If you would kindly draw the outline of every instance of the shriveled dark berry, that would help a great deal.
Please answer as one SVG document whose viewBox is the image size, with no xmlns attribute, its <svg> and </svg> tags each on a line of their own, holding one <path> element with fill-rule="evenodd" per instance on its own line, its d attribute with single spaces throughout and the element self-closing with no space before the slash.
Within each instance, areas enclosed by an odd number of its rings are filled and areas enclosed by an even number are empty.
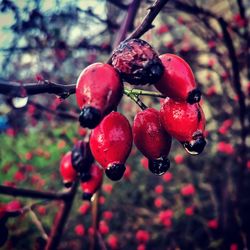
<svg viewBox="0 0 250 250">
<path fill-rule="evenodd" d="M 113 164 L 105 170 L 106 176 L 111 179 L 111 180 L 116 181 L 120 180 L 122 178 L 124 173 L 126 169 L 124 164 Z"/>
<path fill-rule="evenodd" d="M 112 64 L 115 69 L 117 69 L 123 79 L 128 82 L 136 85 L 153 84 L 159 81 L 164 72 L 164 68 L 162 63 L 157 54 L 151 46 L 146 41 L 139 39 L 129 39 L 122 42 L 114 52 L 112 56 Z"/>
<path fill-rule="evenodd" d="M 74 146 L 72 150 L 71 159 L 73 167 L 80 175 L 89 173 L 90 168 L 92 163 L 93 163 L 94 159 L 89 146 L 89 143 L 81 141 L 78 141 Z"/>
</svg>

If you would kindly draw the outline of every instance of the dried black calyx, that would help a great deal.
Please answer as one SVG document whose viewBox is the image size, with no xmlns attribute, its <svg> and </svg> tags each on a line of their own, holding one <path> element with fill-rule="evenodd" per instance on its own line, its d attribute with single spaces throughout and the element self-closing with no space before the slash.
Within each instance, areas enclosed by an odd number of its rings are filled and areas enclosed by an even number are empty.
<svg viewBox="0 0 250 250">
<path fill-rule="evenodd" d="M 200 136 L 195 139 L 190 141 L 191 142 L 184 142 L 183 145 L 184 149 L 190 154 L 193 155 L 197 155 L 201 153 L 204 149 L 206 145 L 206 141 L 203 136 Z"/>
<path fill-rule="evenodd" d="M 90 169 L 91 166 L 94 160 L 94 159 L 89 146 L 89 143 L 81 141 L 78 141 L 74 146 L 72 150 L 71 158 L 72 164 L 74 168 L 80 175 L 87 174 L 89 173 Z"/>
<path fill-rule="evenodd" d="M 126 168 L 124 164 L 120 164 L 116 163 L 108 167 L 105 171 L 107 177 L 114 181 L 116 181 L 120 180 L 123 176 L 124 172 L 125 172 Z"/>
<path fill-rule="evenodd" d="M 199 102 L 201 98 L 201 91 L 199 89 L 195 89 L 191 91 L 188 93 L 187 101 L 189 104 L 193 104 Z"/>
<path fill-rule="evenodd" d="M 101 114 L 101 112 L 97 109 L 93 107 L 89 106 L 88 107 L 84 107 L 81 111 L 80 115 L 79 116 L 79 121 L 81 126 L 85 128 L 86 127 L 92 129 L 96 127 L 100 122 L 102 117 Z"/>
<path fill-rule="evenodd" d="M 169 159 L 165 156 L 164 156 L 154 160 L 149 159 L 148 164 L 149 169 L 153 174 L 161 176 L 162 175 L 167 172 L 170 167 L 170 163 Z"/>
<path fill-rule="evenodd" d="M 71 182 L 64 182 L 65 189 L 66 188 L 70 188 L 71 187 L 73 183 Z"/>
</svg>

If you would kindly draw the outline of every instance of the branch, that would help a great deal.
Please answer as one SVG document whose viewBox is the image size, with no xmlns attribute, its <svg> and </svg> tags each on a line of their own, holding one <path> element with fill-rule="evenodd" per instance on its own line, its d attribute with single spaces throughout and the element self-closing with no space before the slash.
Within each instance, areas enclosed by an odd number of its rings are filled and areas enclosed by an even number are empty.
<svg viewBox="0 0 250 250">
<path fill-rule="evenodd" d="M 118 0 L 120 1 L 114 0 L 107 0 L 107 2 L 109 2 L 114 5 L 121 9 L 125 10 L 128 9 L 128 5 L 126 5 L 120 2 L 122 1 Z"/>
<path fill-rule="evenodd" d="M 61 209 L 57 215 L 56 216 L 56 220 L 51 231 L 51 233 L 47 244 L 45 250 L 54 250 L 58 248 L 62 236 L 63 230 L 68 218 L 77 190 L 79 182 L 77 180 L 69 192 L 69 195 L 68 195 L 66 200 L 64 200 L 64 203 Z"/>
<path fill-rule="evenodd" d="M 21 96 L 23 97 L 22 93 L 25 92 L 25 95 L 34 95 L 44 93 L 55 94 L 59 96 L 64 99 L 71 95 L 71 94 L 75 93 L 75 84 L 67 85 L 60 84 L 49 81 L 48 80 L 40 81 L 37 83 L 25 83 L 9 82 L 1 80 L 0 81 L 0 94 L 8 95 Z"/>
<path fill-rule="evenodd" d="M 53 192 L 49 192 L 39 191 L 27 189 L 17 188 L 6 186 L 0 185 L 0 194 L 12 196 L 16 196 L 25 197 L 36 199 L 58 200 L 66 200 L 70 194 L 70 192 L 69 191 L 65 192 L 59 192 L 57 193 Z"/>
<path fill-rule="evenodd" d="M 77 120 L 78 118 L 77 114 L 71 112 L 67 112 L 55 110 L 53 110 L 42 105 L 33 101 L 29 100 L 29 102 L 27 103 L 31 104 L 40 110 L 42 110 L 52 114 L 60 117 L 60 118 L 72 120 Z"/>
<path fill-rule="evenodd" d="M 132 33 L 128 38 L 129 39 L 134 38 L 138 38 L 140 37 L 153 27 L 152 23 L 158 14 L 164 6 L 168 1 L 169 0 L 156 0 L 152 6 L 150 7 L 149 8 L 148 14 L 146 15 L 142 21 L 142 22 Z"/>
</svg>

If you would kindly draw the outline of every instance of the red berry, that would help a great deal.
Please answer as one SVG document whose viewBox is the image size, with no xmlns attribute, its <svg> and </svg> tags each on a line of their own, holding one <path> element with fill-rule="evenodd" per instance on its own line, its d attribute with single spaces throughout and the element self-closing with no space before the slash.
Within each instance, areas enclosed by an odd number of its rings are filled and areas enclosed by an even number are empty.
<svg viewBox="0 0 250 250">
<path fill-rule="evenodd" d="M 218 223 L 217 219 L 212 219 L 207 222 L 209 223 L 207 223 L 209 228 L 213 229 L 217 229 L 218 227 Z"/>
<path fill-rule="evenodd" d="M 168 172 L 167 173 L 163 175 L 163 180 L 166 182 L 170 182 L 171 181 L 173 177 L 172 173 Z"/>
<path fill-rule="evenodd" d="M 75 232 L 78 236 L 83 236 L 85 233 L 85 229 L 83 225 L 82 224 L 78 224 L 78 226 L 77 224 L 74 230 Z"/>
<path fill-rule="evenodd" d="M 184 157 L 182 155 L 178 154 L 174 157 L 174 159 L 176 163 L 176 164 L 180 164 L 183 163 L 184 159 Z"/>
<path fill-rule="evenodd" d="M 114 52 L 112 56 L 112 64 L 120 73 L 123 79 L 130 83 L 135 85 L 139 84 L 141 85 L 149 83 L 155 83 L 159 80 L 163 73 L 163 66 L 157 54 L 149 44 L 143 40 L 139 39 L 129 39 L 122 42 Z"/>
<path fill-rule="evenodd" d="M 97 165 L 93 164 L 90 169 L 90 179 L 87 181 L 81 183 L 81 187 L 83 192 L 83 199 L 90 200 L 92 196 L 101 186 L 103 178 L 103 170 Z"/>
<path fill-rule="evenodd" d="M 130 125 L 126 117 L 121 114 L 117 112 L 112 112 L 103 119 L 99 126 L 94 129 L 91 134 L 90 139 L 90 147 L 94 157 L 106 171 L 106 175 L 112 180 L 117 180 L 121 179 L 125 170 L 125 162 L 131 150 L 132 144 L 132 133 Z"/>
<path fill-rule="evenodd" d="M 169 98 L 166 98 L 161 108 L 160 113 L 162 124 L 166 130 L 170 135 L 174 137 L 182 143 L 187 152 L 191 154 L 198 154 L 202 152 L 205 146 L 206 142 L 204 138 L 205 120 L 204 114 L 199 104 L 194 104 L 192 105 L 184 102 L 180 103 L 173 100 Z"/>
<path fill-rule="evenodd" d="M 113 217 L 113 212 L 109 211 L 104 211 L 103 214 L 103 218 L 107 220 L 111 220 Z"/>
<path fill-rule="evenodd" d="M 185 214 L 188 216 L 192 216 L 194 213 L 194 207 L 190 206 L 192 207 L 189 207 L 185 208 Z"/>
<path fill-rule="evenodd" d="M 164 73 L 161 79 L 154 85 L 158 90 L 166 96 L 170 97 L 177 101 L 183 102 L 186 101 L 192 104 L 200 101 L 200 97 L 201 95 L 200 91 L 196 88 L 196 84 L 194 76 L 192 71 L 188 63 L 178 56 L 171 54 L 162 54 L 160 58 L 164 66 Z"/>
<path fill-rule="evenodd" d="M 150 236 L 148 231 L 144 230 L 138 230 L 136 234 L 136 240 L 141 243 L 146 243 L 149 239 Z"/>
<path fill-rule="evenodd" d="M 71 154 L 73 153 L 69 152 L 62 157 L 60 165 L 60 173 L 64 184 L 66 188 L 70 187 L 75 180 L 77 175 L 77 173 L 73 167 L 72 165 L 71 156 Z"/>
<path fill-rule="evenodd" d="M 164 189 L 163 185 L 157 185 L 155 188 L 155 193 L 160 194 L 162 194 L 164 190 Z"/>
<path fill-rule="evenodd" d="M 233 154 L 235 150 L 232 144 L 230 143 L 223 142 L 219 142 L 217 145 L 217 151 L 229 155 Z"/>
<path fill-rule="evenodd" d="M 6 211 L 9 212 L 15 212 L 21 209 L 22 207 L 22 206 L 19 200 L 13 200 L 6 204 Z"/>
<path fill-rule="evenodd" d="M 184 196 L 190 196 L 194 194 L 195 193 L 195 189 L 193 185 L 194 184 L 188 184 L 184 186 L 181 188 L 181 194 Z"/>
<path fill-rule="evenodd" d="M 104 235 L 108 234 L 110 230 L 109 231 L 109 227 L 105 221 L 100 221 L 99 224 L 99 232 L 103 235 Z"/>
<path fill-rule="evenodd" d="M 85 215 L 88 211 L 90 208 L 90 204 L 85 202 L 79 207 L 78 211 L 80 214 Z"/>
<path fill-rule="evenodd" d="M 103 191 L 110 194 L 111 193 L 113 189 L 113 185 L 111 184 L 104 184 L 102 187 Z"/>
<path fill-rule="evenodd" d="M 111 234 L 108 238 L 107 243 L 109 247 L 113 250 L 119 249 L 118 248 L 118 239 L 115 235 Z"/>
<path fill-rule="evenodd" d="M 154 174 L 161 175 L 165 173 L 169 168 L 169 161 L 167 157 L 170 150 L 172 140 L 170 135 L 165 131 L 161 124 L 160 119 L 160 112 L 152 108 L 147 109 L 142 111 L 137 114 L 134 120 L 133 128 L 134 142 L 137 147 L 149 160 L 149 168 Z"/>
<path fill-rule="evenodd" d="M 154 200 L 154 204 L 156 208 L 161 208 L 163 205 L 163 199 L 160 197 L 159 197 Z"/>
<path fill-rule="evenodd" d="M 103 117 L 112 111 L 118 104 L 122 96 L 123 90 L 123 86 L 119 75 L 113 67 L 107 64 L 99 63 L 94 63 L 83 70 L 78 79 L 76 87 L 76 98 L 78 105 L 81 109 L 81 113 L 79 119 L 80 123 L 82 127 L 95 128 L 99 124 Z"/>
</svg>

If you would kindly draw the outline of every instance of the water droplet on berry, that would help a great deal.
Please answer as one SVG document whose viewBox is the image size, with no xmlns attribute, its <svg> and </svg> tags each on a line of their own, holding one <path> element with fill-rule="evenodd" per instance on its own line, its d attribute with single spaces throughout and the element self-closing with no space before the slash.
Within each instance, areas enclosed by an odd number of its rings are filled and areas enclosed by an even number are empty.
<svg viewBox="0 0 250 250">
<path fill-rule="evenodd" d="M 28 97 L 27 96 L 25 97 L 13 97 L 11 101 L 13 106 L 18 109 L 18 108 L 22 108 L 26 106 L 28 101 Z"/>
</svg>

